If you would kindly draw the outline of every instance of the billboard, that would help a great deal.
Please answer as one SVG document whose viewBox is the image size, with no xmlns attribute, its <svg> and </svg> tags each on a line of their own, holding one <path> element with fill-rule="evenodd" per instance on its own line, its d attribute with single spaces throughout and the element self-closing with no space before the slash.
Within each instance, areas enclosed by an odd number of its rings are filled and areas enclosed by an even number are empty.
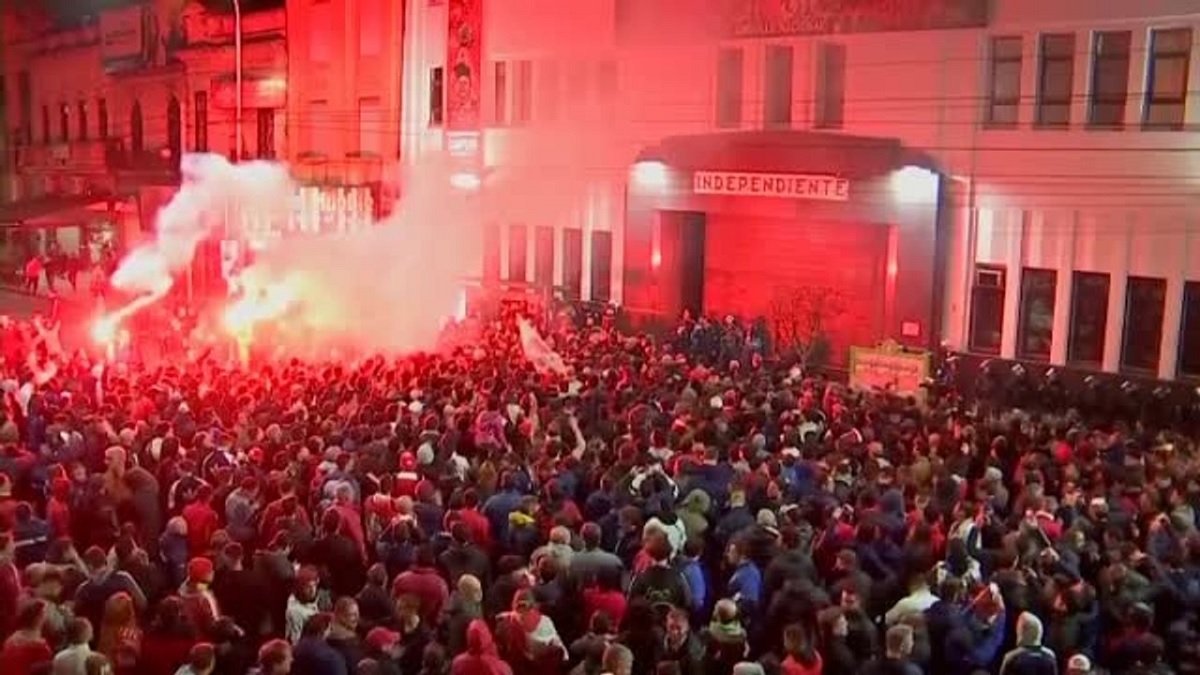
<svg viewBox="0 0 1200 675">
<path fill-rule="evenodd" d="M 157 43 L 157 21 L 148 8 L 139 5 L 102 12 L 100 18 L 101 54 L 105 69 L 111 72 L 145 66 Z"/>
<path fill-rule="evenodd" d="M 481 126 L 482 74 L 482 0 L 448 0 L 448 41 L 445 128 L 447 132 L 478 132 Z"/>
</svg>

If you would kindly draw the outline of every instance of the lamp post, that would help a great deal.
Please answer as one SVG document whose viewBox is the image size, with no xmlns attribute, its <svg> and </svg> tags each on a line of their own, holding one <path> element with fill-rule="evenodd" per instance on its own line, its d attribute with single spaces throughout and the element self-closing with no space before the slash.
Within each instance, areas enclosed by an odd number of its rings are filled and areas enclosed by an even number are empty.
<svg viewBox="0 0 1200 675">
<path fill-rule="evenodd" d="M 242 32 L 240 0 L 232 0 L 235 22 L 234 28 L 235 50 L 235 140 L 236 145 L 235 156 L 239 163 L 242 158 L 243 139 L 242 116 L 243 105 L 242 66 Z"/>
</svg>

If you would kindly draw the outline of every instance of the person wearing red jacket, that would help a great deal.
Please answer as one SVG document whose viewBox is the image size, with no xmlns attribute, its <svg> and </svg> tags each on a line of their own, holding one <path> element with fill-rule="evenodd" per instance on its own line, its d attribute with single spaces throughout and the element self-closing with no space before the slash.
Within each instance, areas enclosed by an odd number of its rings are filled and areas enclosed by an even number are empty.
<svg viewBox="0 0 1200 675">
<path fill-rule="evenodd" d="M 219 516 L 210 503 L 212 496 L 212 487 L 204 485 L 198 490 L 196 500 L 184 507 L 182 515 L 187 524 L 187 531 L 189 555 L 198 556 L 207 553 L 210 545 L 212 536 L 220 527 Z"/>
<path fill-rule="evenodd" d="M 353 489 L 346 485 L 340 485 L 336 491 L 334 505 L 329 508 L 338 514 L 341 522 L 340 531 L 354 541 L 358 547 L 363 560 L 367 560 L 366 538 L 361 513 L 353 501 Z"/>
<path fill-rule="evenodd" d="M 463 508 L 454 512 L 458 518 L 468 529 L 472 542 L 488 553 L 492 552 L 493 542 L 488 519 L 479 509 L 479 495 L 474 489 L 467 489 L 463 496 Z"/>
<path fill-rule="evenodd" d="M 405 595 L 412 595 L 419 599 L 421 620 L 427 625 L 436 625 L 449 599 L 449 592 L 447 584 L 436 568 L 433 550 L 428 544 L 423 544 L 417 550 L 415 564 L 408 570 L 397 576 L 392 587 L 393 598 L 398 599 Z"/>
<path fill-rule="evenodd" d="M 481 619 L 473 619 L 467 628 L 467 651 L 456 656 L 451 663 L 450 675 L 513 675 L 512 668 L 500 656 L 492 635 L 485 621 Z"/>
</svg>

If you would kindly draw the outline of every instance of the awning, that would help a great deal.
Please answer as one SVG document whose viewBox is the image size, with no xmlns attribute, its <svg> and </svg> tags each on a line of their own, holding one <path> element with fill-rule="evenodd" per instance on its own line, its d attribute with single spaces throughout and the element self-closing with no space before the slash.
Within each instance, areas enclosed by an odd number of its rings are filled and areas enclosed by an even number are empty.
<svg viewBox="0 0 1200 675">
<path fill-rule="evenodd" d="M 658 161 L 679 169 L 700 170 L 831 173 L 856 178 L 874 177 L 905 166 L 913 165 L 936 170 L 932 159 L 924 153 L 905 147 L 898 139 L 866 137 L 798 130 L 765 130 L 757 131 L 723 132 L 668 137 L 640 152 L 636 161 Z"/>
<path fill-rule="evenodd" d="M 106 206 L 110 199 L 120 200 L 122 198 L 91 195 L 65 195 L 22 200 L 0 206 L 0 225 L 40 225 L 72 222 L 72 220 L 88 220 L 98 215 L 93 207 L 98 205 Z"/>
</svg>

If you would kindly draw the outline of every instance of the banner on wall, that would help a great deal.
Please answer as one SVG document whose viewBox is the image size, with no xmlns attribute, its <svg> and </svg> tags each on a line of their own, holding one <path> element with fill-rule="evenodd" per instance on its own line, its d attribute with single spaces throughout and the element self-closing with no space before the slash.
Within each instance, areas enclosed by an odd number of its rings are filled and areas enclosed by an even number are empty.
<svg viewBox="0 0 1200 675">
<path fill-rule="evenodd" d="M 989 0 L 847 0 L 840 2 L 829 2 L 825 0 L 724 0 L 724 27 L 726 34 L 732 37 L 764 37 L 794 35 L 813 35 L 974 28 L 987 27 L 989 14 Z"/>
<path fill-rule="evenodd" d="M 849 382 L 852 387 L 867 390 L 880 390 L 899 395 L 921 396 L 924 392 L 921 385 L 930 375 L 930 356 L 926 352 L 906 350 L 894 341 L 888 341 L 875 348 L 851 347 L 850 354 Z"/>
<path fill-rule="evenodd" d="M 483 58 L 481 40 L 483 27 L 482 14 L 482 0 L 448 0 L 448 39 L 445 129 L 448 137 L 471 133 L 478 134 L 481 127 L 481 114 Z"/>
</svg>

